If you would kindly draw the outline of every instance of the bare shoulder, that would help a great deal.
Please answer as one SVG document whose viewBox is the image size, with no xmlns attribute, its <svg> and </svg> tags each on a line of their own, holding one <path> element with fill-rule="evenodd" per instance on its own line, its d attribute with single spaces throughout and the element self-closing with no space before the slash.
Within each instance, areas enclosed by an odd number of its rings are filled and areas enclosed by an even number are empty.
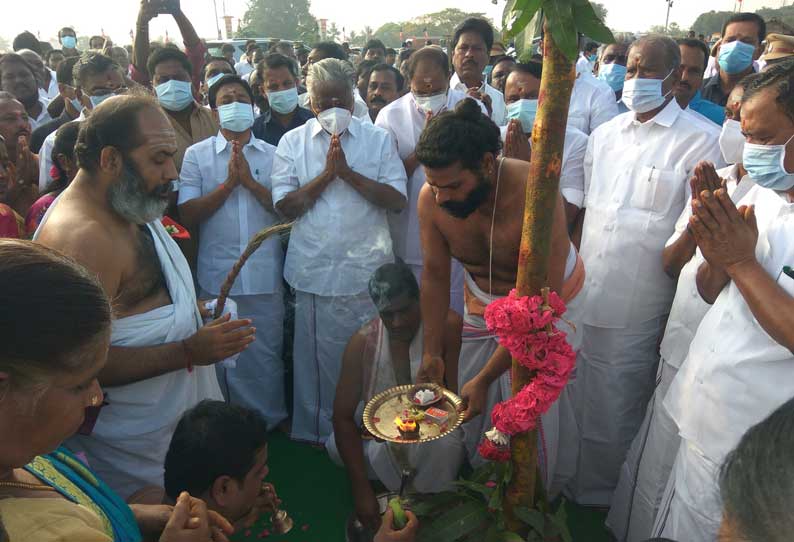
<svg viewBox="0 0 794 542">
<path fill-rule="evenodd" d="M 432 219 L 437 208 L 435 201 L 435 196 L 431 186 L 425 183 L 420 190 L 417 206 L 418 213 L 425 219 Z"/>
</svg>

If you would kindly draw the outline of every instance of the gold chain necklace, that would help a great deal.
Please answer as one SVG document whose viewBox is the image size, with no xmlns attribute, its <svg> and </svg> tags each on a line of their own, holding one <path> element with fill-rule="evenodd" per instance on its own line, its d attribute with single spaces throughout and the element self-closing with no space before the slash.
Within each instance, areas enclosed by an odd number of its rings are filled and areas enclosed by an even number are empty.
<svg viewBox="0 0 794 542">
<path fill-rule="evenodd" d="M 0 481 L 0 487 L 6 487 L 10 488 L 23 489 L 45 491 L 56 491 L 55 488 L 48 485 L 41 484 L 37 484 L 22 482 L 18 482 Z"/>
</svg>

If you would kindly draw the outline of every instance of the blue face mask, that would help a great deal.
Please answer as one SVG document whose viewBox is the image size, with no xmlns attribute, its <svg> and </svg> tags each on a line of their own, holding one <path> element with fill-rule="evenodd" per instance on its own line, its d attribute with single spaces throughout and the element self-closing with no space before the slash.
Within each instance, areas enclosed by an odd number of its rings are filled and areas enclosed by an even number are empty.
<svg viewBox="0 0 794 542">
<path fill-rule="evenodd" d="M 538 99 L 521 99 L 508 105 L 507 106 L 507 115 L 508 119 L 516 119 L 520 120 L 524 134 L 531 134 L 538 107 Z"/>
<path fill-rule="evenodd" d="M 76 38 L 72 36 L 62 36 L 61 39 L 61 43 L 64 48 L 73 49 L 76 47 Z"/>
<path fill-rule="evenodd" d="M 243 132 L 250 128 L 254 122 L 253 106 L 250 104 L 239 102 L 233 102 L 233 103 L 222 105 L 217 108 L 221 128 L 235 132 Z"/>
<path fill-rule="evenodd" d="M 742 158 L 742 164 L 752 179 L 762 187 L 781 192 L 790 190 L 794 185 L 794 174 L 788 173 L 785 169 L 784 162 L 786 154 L 786 146 L 794 139 L 794 135 L 783 145 L 762 145 L 745 143 Z"/>
<path fill-rule="evenodd" d="M 597 55 L 595 54 L 591 54 L 591 55 L 587 57 L 588 61 L 592 63 L 594 63 L 597 59 Z"/>
<path fill-rule="evenodd" d="M 187 108 L 193 102 L 192 87 L 190 82 L 175 80 L 171 80 L 156 86 L 155 89 L 160 105 L 166 109 L 172 111 L 181 111 Z"/>
<path fill-rule="evenodd" d="M 112 93 L 102 95 L 98 96 L 89 96 L 89 100 L 92 106 L 92 109 L 96 108 L 99 104 L 100 105 L 103 101 L 115 95 Z"/>
<path fill-rule="evenodd" d="M 224 76 L 230 74 L 224 73 L 219 73 L 215 75 L 206 80 L 207 88 L 208 89 L 211 87 Z"/>
<path fill-rule="evenodd" d="M 627 71 L 626 67 L 616 63 L 609 64 L 602 64 L 599 69 L 598 79 L 605 81 L 612 89 L 613 91 L 617 92 L 622 90 L 624 85 L 626 72 Z"/>
<path fill-rule="evenodd" d="M 81 102 L 76 98 L 70 100 L 71 103 L 74 108 L 78 113 L 82 111 L 83 110 L 83 106 Z"/>
<path fill-rule="evenodd" d="M 293 87 L 293 88 L 280 91 L 271 92 L 267 92 L 268 101 L 271 108 L 274 112 L 281 114 L 287 114 L 293 111 L 298 105 L 298 95 L 297 88 Z"/>
<path fill-rule="evenodd" d="M 752 65 L 754 55 L 756 48 L 753 46 L 737 40 L 721 45 L 719 55 L 718 62 L 721 70 L 729 74 L 741 73 Z"/>
</svg>

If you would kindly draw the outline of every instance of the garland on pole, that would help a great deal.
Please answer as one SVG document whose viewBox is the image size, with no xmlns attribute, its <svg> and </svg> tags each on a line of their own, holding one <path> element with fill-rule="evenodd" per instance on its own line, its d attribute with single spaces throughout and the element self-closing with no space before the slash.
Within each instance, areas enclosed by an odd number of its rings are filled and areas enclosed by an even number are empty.
<svg viewBox="0 0 794 542">
<path fill-rule="evenodd" d="M 509 436 L 536 429 L 539 419 L 559 397 L 566 384 L 575 365 L 576 355 L 566 340 L 566 333 L 555 327 L 566 310 L 565 304 L 557 294 L 544 288 L 540 296 L 519 296 L 515 288 L 508 296 L 492 302 L 485 311 L 485 318 L 488 329 L 498 337 L 500 345 L 506 348 L 514 359 L 534 374 L 534 378 L 513 397 L 494 406 L 491 417 L 494 428 L 486 433 L 478 451 L 486 459 L 497 461 L 506 461 L 510 459 Z"/>
</svg>

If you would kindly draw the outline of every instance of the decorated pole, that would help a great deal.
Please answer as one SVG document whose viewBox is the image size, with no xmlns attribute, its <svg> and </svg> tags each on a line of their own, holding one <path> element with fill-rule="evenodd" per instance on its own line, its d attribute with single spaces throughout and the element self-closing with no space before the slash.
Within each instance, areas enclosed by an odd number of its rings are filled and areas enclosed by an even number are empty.
<svg viewBox="0 0 794 542">
<path fill-rule="evenodd" d="M 548 283 L 548 273 L 554 215 L 557 204 L 558 191 L 567 118 L 574 78 L 573 65 L 556 45 L 546 24 L 543 41 L 543 67 L 539 98 L 539 105 L 532 134 L 532 149 L 519 254 L 516 289 L 519 296 L 536 296 Z M 513 467 L 513 478 L 507 489 L 506 496 L 508 511 L 515 506 L 533 507 L 535 494 L 538 459 L 537 440 L 537 430 L 514 435 L 511 441 L 511 460 Z M 513 358 L 512 369 L 512 395 L 516 395 L 531 382 L 533 374 Z"/>
<path fill-rule="evenodd" d="M 553 225 L 558 193 L 569 104 L 575 78 L 574 63 L 578 53 L 578 34 L 582 32 L 595 39 L 608 43 L 613 41 L 611 33 L 598 18 L 588 0 L 515 0 L 506 29 L 506 34 L 514 36 L 524 30 L 539 9 L 545 18 L 543 26 L 543 65 L 538 108 L 532 134 L 530 167 L 527 182 L 521 242 L 519 252 L 516 288 L 518 296 L 538 296 L 547 287 Z M 512 435 L 510 448 L 513 474 L 505 494 L 505 511 L 511 528 L 518 530 L 522 526 L 512 511 L 519 507 L 534 508 L 537 487 L 538 464 L 537 430 Z M 512 366 L 512 394 L 514 398 L 532 382 L 536 374 L 514 356 Z"/>
</svg>

